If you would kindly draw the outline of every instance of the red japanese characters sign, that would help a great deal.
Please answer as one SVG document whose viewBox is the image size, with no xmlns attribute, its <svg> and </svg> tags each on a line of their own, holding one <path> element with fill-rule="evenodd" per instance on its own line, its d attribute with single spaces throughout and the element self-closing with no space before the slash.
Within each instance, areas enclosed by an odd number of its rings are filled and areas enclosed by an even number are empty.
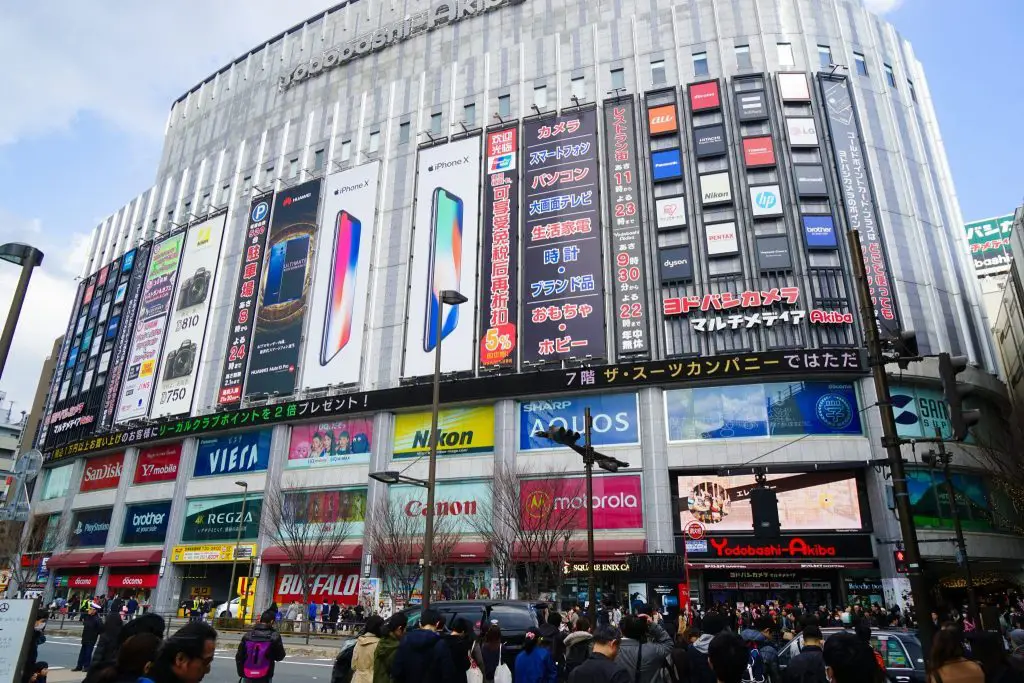
<svg viewBox="0 0 1024 683">
<path fill-rule="evenodd" d="M 518 209 L 519 203 L 518 128 L 512 127 L 488 133 L 486 143 L 487 173 L 485 179 L 483 202 L 484 227 L 483 260 L 481 275 L 480 364 L 486 367 L 514 367 L 517 338 L 518 292 L 515 285 L 518 268 Z"/>
</svg>

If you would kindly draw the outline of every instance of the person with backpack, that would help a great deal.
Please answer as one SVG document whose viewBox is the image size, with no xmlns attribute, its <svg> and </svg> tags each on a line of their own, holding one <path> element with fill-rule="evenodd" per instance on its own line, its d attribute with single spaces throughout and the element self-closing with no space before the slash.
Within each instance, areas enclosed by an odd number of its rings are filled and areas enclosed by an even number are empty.
<svg viewBox="0 0 1024 683">
<path fill-rule="evenodd" d="M 598 627 L 592 637 L 592 651 L 586 660 L 581 664 L 573 669 L 568 678 L 568 683 L 632 683 L 629 673 L 616 663 L 622 634 L 617 627 Z M 573 635 L 582 632 L 577 630 Z M 579 621 L 585 621 L 582 616 Z"/>
<path fill-rule="evenodd" d="M 778 663 L 778 650 L 772 639 L 775 628 L 774 620 L 769 616 L 762 616 L 757 619 L 754 625 L 756 629 L 744 629 L 739 636 L 746 642 L 749 652 L 747 667 L 748 671 L 744 680 L 751 681 L 755 683 L 780 683 L 781 679 Z"/>
<path fill-rule="evenodd" d="M 650 683 L 660 681 L 660 672 L 669 666 L 667 659 L 672 650 L 672 640 L 661 626 L 648 619 L 646 615 L 625 615 L 619 624 L 623 635 L 618 650 L 617 664 L 626 670 L 634 683 Z"/>
<path fill-rule="evenodd" d="M 235 656 L 237 673 L 246 683 L 260 681 L 269 683 L 274 675 L 275 663 L 283 660 L 286 654 L 281 637 L 274 627 L 277 612 L 269 609 L 262 613 L 260 620 L 250 631 L 243 636 Z"/>
<path fill-rule="evenodd" d="M 712 638 L 707 648 L 709 664 L 717 683 L 740 683 L 749 676 L 749 650 L 743 639 L 732 632 L 725 631 L 718 634 Z"/>
<path fill-rule="evenodd" d="M 817 623 L 808 623 L 803 630 L 803 646 L 799 654 L 792 658 L 783 675 L 783 683 L 827 683 L 822 650 L 822 632 Z"/>
<path fill-rule="evenodd" d="M 373 683 L 392 683 L 391 670 L 401 642 L 405 637 L 409 618 L 404 614 L 398 613 L 389 618 L 384 628 L 384 636 L 379 642 L 374 654 Z"/>
<path fill-rule="evenodd" d="M 715 637 L 728 629 L 727 621 L 725 617 L 714 611 L 710 611 L 703 616 L 701 625 L 702 633 L 695 642 L 690 645 L 687 652 L 690 665 L 691 679 L 694 683 L 716 683 L 716 676 L 710 665 L 708 648 Z"/>
<path fill-rule="evenodd" d="M 572 672 L 589 659 L 594 645 L 594 636 L 589 632 L 590 628 L 589 618 L 580 617 L 576 620 L 573 632 L 566 636 L 563 643 L 565 654 L 565 660 L 561 680 L 568 680 Z M 616 641 L 616 656 L 618 644 Z"/>
</svg>

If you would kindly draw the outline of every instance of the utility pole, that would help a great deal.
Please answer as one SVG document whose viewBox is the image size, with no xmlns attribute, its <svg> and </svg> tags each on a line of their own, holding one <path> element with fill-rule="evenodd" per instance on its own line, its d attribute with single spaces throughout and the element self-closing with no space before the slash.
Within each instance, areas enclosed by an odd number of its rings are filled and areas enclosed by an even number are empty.
<svg viewBox="0 0 1024 683">
<path fill-rule="evenodd" d="M 874 382 L 883 434 L 882 443 L 885 448 L 891 473 L 894 496 L 908 565 L 908 573 L 914 604 L 914 609 L 921 642 L 925 652 L 930 650 L 933 631 L 931 620 L 928 588 L 925 582 L 919 544 L 913 520 L 905 469 L 901 451 L 901 443 L 894 418 L 883 349 L 870 291 L 858 230 L 850 230 L 847 236 L 860 302 L 861 316 L 865 332 L 865 339 Z"/>
<path fill-rule="evenodd" d="M 587 525 L 588 571 L 588 597 L 589 601 L 588 616 L 591 624 L 596 627 L 596 599 L 595 592 L 596 588 L 595 563 L 594 522 L 593 501 L 593 485 L 592 478 L 594 459 L 592 444 L 592 420 L 590 406 L 585 408 L 584 421 L 584 447 L 586 454 L 584 458 L 586 477 Z"/>
</svg>

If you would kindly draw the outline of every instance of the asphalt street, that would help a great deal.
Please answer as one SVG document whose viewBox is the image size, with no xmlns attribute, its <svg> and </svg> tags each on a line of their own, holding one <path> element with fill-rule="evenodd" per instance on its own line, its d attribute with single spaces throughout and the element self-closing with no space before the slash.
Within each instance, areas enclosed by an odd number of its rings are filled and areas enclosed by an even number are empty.
<svg viewBox="0 0 1024 683">
<path fill-rule="evenodd" d="M 49 680 L 55 683 L 80 681 L 85 677 L 81 674 L 69 671 L 76 665 L 81 640 L 65 636 L 47 636 L 47 641 L 39 649 L 39 660 L 48 662 L 51 668 Z M 305 681 L 330 681 L 333 659 L 312 658 L 288 657 L 277 665 L 274 678 L 275 683 L 301 683 Z M 234 650 L 218 648 L 211 671 L 204 680 L 220 683 L 237 683 L 238 679 L 234 661 Z"/>
</svg>

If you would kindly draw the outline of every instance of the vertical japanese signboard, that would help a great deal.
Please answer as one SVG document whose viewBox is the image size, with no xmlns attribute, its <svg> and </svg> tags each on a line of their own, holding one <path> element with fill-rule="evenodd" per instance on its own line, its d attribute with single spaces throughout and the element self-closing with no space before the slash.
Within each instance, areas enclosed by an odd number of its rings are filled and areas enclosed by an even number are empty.
<svg viewBox="0 0 1024 683">
<path fill-rule="evenodd" d="M 976 273 L 979 277 L 1009 271 L 1012 258 L 1010 238 L 1014 216 L 1010 214 L 1004 216 L 966 223 L 965 228 Z"/>
<path fill-rule="evenodd" d="M 57 402 L 57 398 L 62 386 L 66 363 L 70 352 L 74 337 L 74 333 L 83 299 L 86 286 L 84 281 L 80 281 L 78 286 L 75 301 L 71 313 L 68 325 L 64 334 L 46 402 L 45 416 L 43 420 L 38 443 L 40 449 L 46 444 L 49 431 L 48 427 Z"/>
<path fill-rule="evenodd" d="M 165 238 L 154 245 L 145 283 L 137 322 L 125 373 L 122 383 L 120 399 L 115 418 L 115 424 L 147 415 L 155 384 L 157 360 L 163 343 L 167 316 L 171 303 L 180 259 L 185 240 L 185 231 L 181 230 Z"/>
<path fill-rule="evenodd" d="M 518 127 L 514 126 L 488 133 L 486 137 L 486 171 L 483 204 L 483 256 L 481 277 L 480 360 L 481 367 L 516 367 L 518 295 L 516 281 L 518 258 L 519 171 L 517 162 L 518 152 Z"/>
<path fill-rule="evenodd" d="M 562 114 L 554 118 L 529 122 L 524 125 L 525 149 L 525 188 L 523 205 L 526 209 L 524 238 L 523 297 L 525 308 L 523 323 L 523 359 L 530 363 L 588 357 L 605 358 L 605 343 L 596 128 L 597 115 L 594 109 Z"/>
<path fill-rule="evenodd" d="M 238 404 L 241 398 L 246 362 L 249 356 L 249 348 L 254 322 L 257 298 L 262 277 L 262 268 L 274 193 L 267 193 L 254 198 L 251 202 L 247 220 L 247 226 L 242 251 L 240 271 L 236 286 L 234 304 L 231 310 L 232 317 L 217 404 L 224 406 Z"/>
<path fill-rule="evenodd" d="M 648 353 L 649 349 L 645 290 L 646 284 L 646 268 L 643 253 L 643 239 L 638 191 L 639 187 L 634 104 L 631 99 L 607 104 L 604 109 L 605 123 L 605 148 L 607 164 L 605 179 L 611 213 L 610 234 L 614 277 L 613 292 L 616 344 L 619 355 Z"/>
<path fill-rule="evenodd" d="M 826 77 L 820 74 L 819 78 L 826 106 L 826 117 L 831 135 L 832 148 L 839 176 L 842 201 L 850 230 L 858 230 L 875 315 L 881 336 L 888 338 L 898 337 L 900 328 L 897 307 L 885 246 L 879 223 L 873 188 L 868 175 L 859 126 L 848 81 L 843 77 Z"/>
<path fill-rule="evenodd" d="M 317 218 L 320 201 L 322 179 L 317 178 L 279 193 L 275 200 L 267 244 L 268 255 L 263 264 L 263 282 L 260 294 L 245 386 L 245 395 L 289 395 L 294 393 L 301 341 L 308 304 L 311 278 L 311 254 L 315 248 L 318 228 Z"/>
</svg>

